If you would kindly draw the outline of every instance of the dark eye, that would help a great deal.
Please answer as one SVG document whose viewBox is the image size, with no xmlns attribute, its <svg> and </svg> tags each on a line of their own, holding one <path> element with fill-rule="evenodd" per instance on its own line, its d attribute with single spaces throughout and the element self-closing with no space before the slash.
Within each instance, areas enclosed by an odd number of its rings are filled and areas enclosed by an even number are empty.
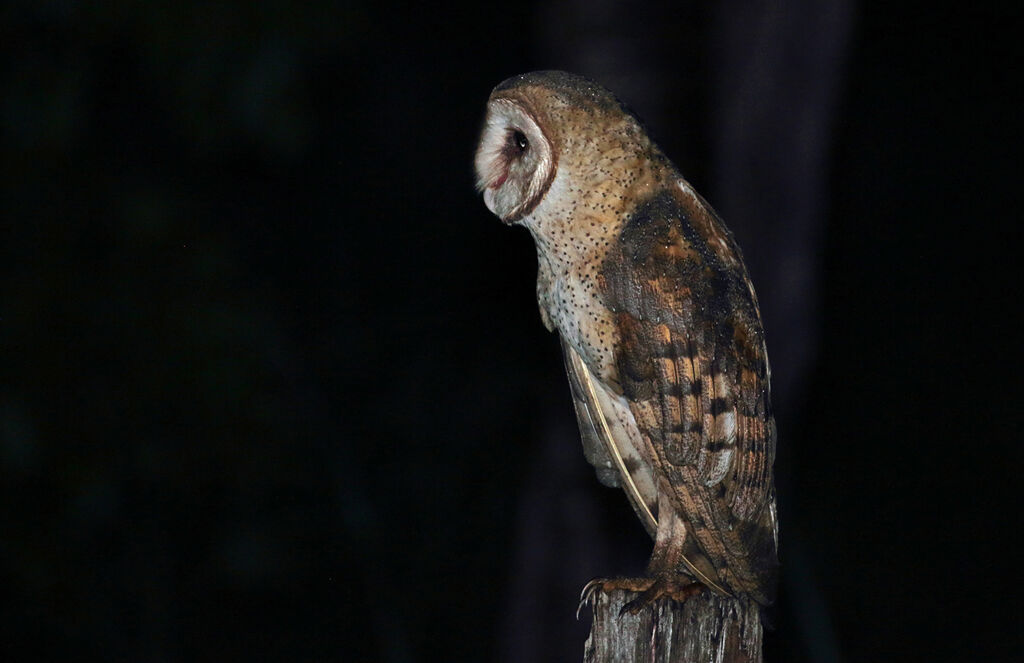
<svg viewBox="0 0 1024 663">
<path fill-rule="evenodd" d="M 518 130 L 514 130 L 510 135 L 509 141 L 513 154 L 520 156 L 528 150 L 529 142 L 524 133 Z"/>
</svg>

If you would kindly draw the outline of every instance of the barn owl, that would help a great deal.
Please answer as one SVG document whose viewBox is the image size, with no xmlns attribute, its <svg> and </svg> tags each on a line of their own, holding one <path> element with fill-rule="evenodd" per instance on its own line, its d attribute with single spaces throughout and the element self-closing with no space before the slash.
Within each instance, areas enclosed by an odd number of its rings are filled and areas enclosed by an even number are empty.
<svg viewBox="0 0 1024 663">
<path fill-rule="evenodd" d="M 509 78 L 492 90 L 475 159 L 476 180 L 487 208 L 507 224 L 525 226 L 534 238 L 538 256 L 537 296 L 543 324 L 559 334 L 586 457 L 604 485 L 621 486 L 655 545 L 644 577 L 596 580 L 583 591 L 626 589 L 639 592 L 631 610 L 664 597 L 680 600 L 705 587 L 724 595 L 747 595 L 763 605 L 773 602 L 777 576 L 777 522 L 773 474 L 776 434 L 769 398 L 770 374 L 757 299 L 736 243 L 718 216 L 650 139 L 638 119 L 607 90 L 584 77 L 547 70 Z"/>
</svg>

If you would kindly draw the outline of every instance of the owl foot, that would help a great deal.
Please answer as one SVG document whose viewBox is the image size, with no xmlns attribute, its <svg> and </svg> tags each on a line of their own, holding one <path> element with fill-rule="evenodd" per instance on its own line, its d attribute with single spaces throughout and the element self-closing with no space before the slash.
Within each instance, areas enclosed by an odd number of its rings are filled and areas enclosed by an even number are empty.
<svg viewBox="0 0 1024 663">
<path fill-rule="evenodd" d="M 647 606 L 655 602 L 666 598 L 682 604 L 689 598 L 703 591 L 705 586 L 684 576 L 658 576 L 646 590 L 642 591 L 637 598 L 624 605 L 620 612 L 620 616 L 626 612 L 635 615 Z"/>
<path fill-rule="evenodd" d="M 591 580 L 583 589 L 577 611 L 577 619 L 583 606 L 591 603 L 597 592 L 608 593 L 615 590 L 622 590 L 640 594 L 637 598 L 625 604 L 620 611 L 620 616 L 626 613 L 635 615 L 647 606 L 661 599 L 669 599 L 681 603 L 704 590 L 705 586 L 692 580 L 685 576 L 656 576 L 652 577 L 597 579 Z"/>
</svg>

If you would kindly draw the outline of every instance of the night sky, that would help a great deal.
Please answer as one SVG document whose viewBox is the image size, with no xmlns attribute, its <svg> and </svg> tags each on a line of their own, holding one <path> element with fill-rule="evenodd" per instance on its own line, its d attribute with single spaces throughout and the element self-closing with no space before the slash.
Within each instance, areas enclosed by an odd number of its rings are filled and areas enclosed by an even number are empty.
<svg viewBox="0 0 1024 663">
<path fill-rule="evenodd" d="M 698 3 L 563 2 L 468 6 L 455 12 L 380 2 L 141 3 L 7 2 L 0 12 L 0 658 L 10 660 L 580 661 L 590 613 L 574 619 L 578 591 L 590 577 L 639 572 L 651 546 L 620 492 L 601 488 L 583 457 L 557 339 L 542 327 L 535 299 L 536 256 L 529 234 L 492 217 L 473 189 L 472 155 L 490 88 L 511 75 L 537 69 L 570 69 L 607 84 L 644 118 L 655 139 L 736 233 L 762 301 L 778 416 L 782 586 L 765 649 L 771 661 L 1009 660 L 1022 655 L 1018 530 L 1021 438 L 1019 247 L 1020 69 L 1013 26 L 1022 13 L 957 2 L 910 7 L 850 0 Z"/>
</svg>

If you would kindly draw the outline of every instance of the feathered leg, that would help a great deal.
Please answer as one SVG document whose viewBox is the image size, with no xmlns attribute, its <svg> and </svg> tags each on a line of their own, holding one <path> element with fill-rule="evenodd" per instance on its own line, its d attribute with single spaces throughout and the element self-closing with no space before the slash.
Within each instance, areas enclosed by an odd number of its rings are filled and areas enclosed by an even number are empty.
<svg viewBox="0 0 1024 663">
<path fill-rule="evenodd" d="M 703 590 L 705 586 L 695 581 L 684 560 L 684 544 L 687 534 L 684 522 L 672 509 L 660 509 L 658 526 L 654 548 L 644 576 L 635 578 L 594 579 L 585 586 L 581 594 L 580 607 L 590 602 L 598 591 L 606 593 L 616 590 L 624 590 L 639 593 L 638 597 L 624 606 L 622 611 L 637 614 L 646 606 L 665 597 L 681 603 Z"/>
</svg>

